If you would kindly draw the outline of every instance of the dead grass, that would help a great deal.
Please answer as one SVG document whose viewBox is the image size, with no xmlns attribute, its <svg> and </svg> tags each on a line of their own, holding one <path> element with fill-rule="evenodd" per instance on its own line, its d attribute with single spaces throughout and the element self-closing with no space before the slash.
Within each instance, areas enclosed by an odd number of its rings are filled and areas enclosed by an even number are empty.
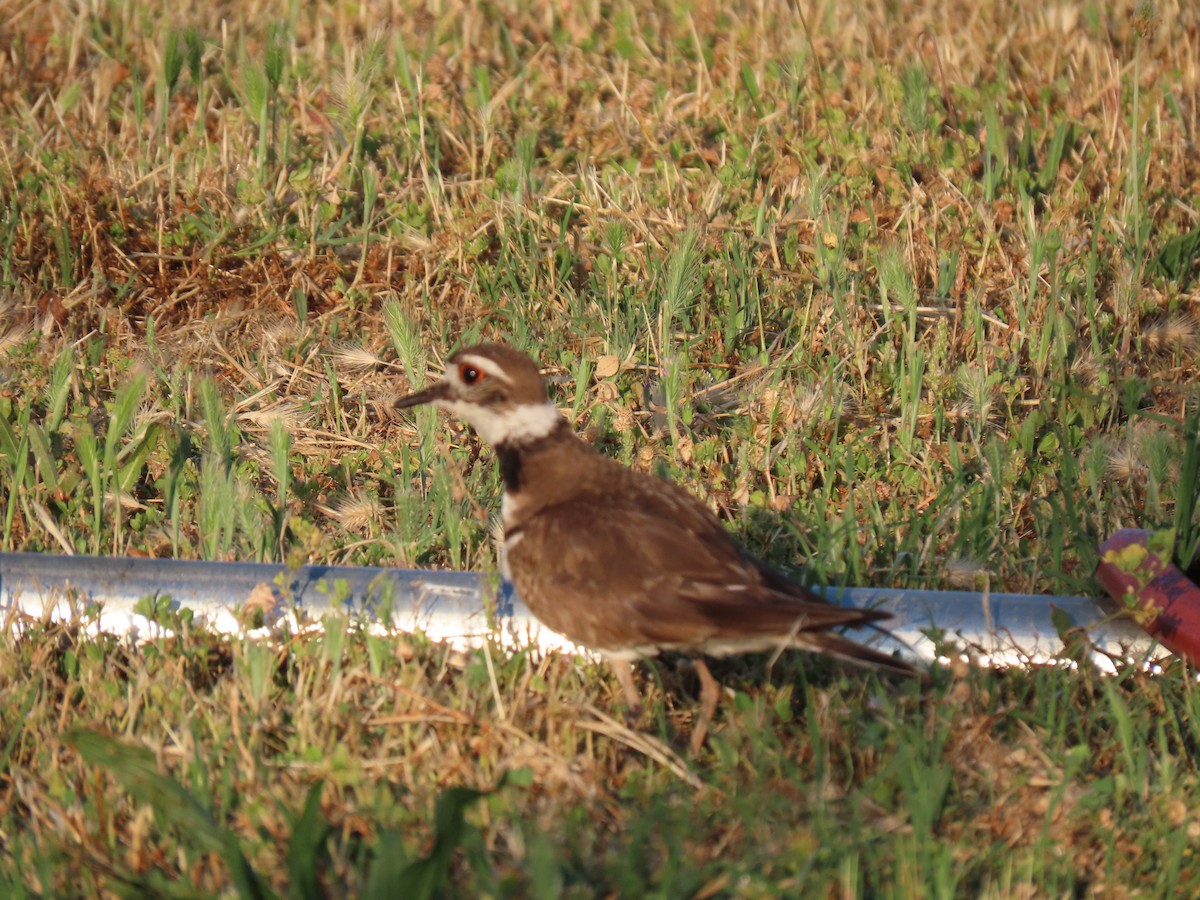
<svg viewBox="0 0 1200 900">
<path fill-rule="evenodd" d="M 1121 526 L 1169 523 L 1177 505 L 1179 421 L 1196 401 L 1198 16 L 1189 3 L 1078 5 L 692 3 L 337 5 L 73 5 L 0 3 L 0 406 L 0 549 L 490 568 L 496 475 L 471 438 L 428 417 L 400 420 L 387 407 L 457 344 L 486 336 L 535 349 L 578 427 L 616 457 L 690 482 L 753 548 L 831 583 L 934 585 L 956 578 L 1010 590 L 1089 592 L 1097 539 Z M 0 817 L 6 885 L 39 893 L 228 892 L 229 870 L 59 740 L 78 725 L 146 746 L 235 835 L 274 891 L 300 883 L 284 849 L 308 788 L 323 778 L 320 812 L 334 830 L 312 867 L 331 893 L 364 893 L 374 859 L 427 852 L 435 800 L 450 785 L 492 786 L 505 770 L 531 773 L 480 802 L 451 867 L 455 888 L 479 894 L 1161 895 L 1196 891 L 1195 841 L 1175 801 L 1197 805 L 1191 681 L 1127 674 L 1111 690 L 1086 672 L 948 676 L 922 699 L 791 662 L 768 679 L 755 662 L 738 669 L 711 748 L 694 761 L 677 756 L 691 707 L 687 675 L 666 669 L 652 725 L 636 732 L 615 721 L 608 679 L 567 660 L 493 659 L 451 660 L 444 648 L 404 643 L 386 662 L 362 638 L 325 657 L 321 640 L 296 638 L 266 652 L 201 634 L 139 652 L 53 627 L 6 638 L 0 682 Z M 671 266 L 692 259 L 696 281 L 671 294 Z"/>
</svg>

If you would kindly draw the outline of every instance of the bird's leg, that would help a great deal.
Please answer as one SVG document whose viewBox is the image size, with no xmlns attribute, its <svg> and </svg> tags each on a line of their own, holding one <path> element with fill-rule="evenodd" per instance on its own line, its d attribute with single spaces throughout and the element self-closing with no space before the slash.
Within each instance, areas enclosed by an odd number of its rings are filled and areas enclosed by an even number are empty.
<svg viewBox="0 0 1200 900">
<path fill-rule="evenodd" d="M 701 706 L 701 714 L 693 729 L 690 742 L 690 749 L 693 754 L 697 753 L 703 745 L 707 735 L 709 725 L 714 717 L 720 694 L 720 685 L 711 673 L 705 661 L 697 656 L 693 661 L 693 666 L 701 684 L 700 702 Z"/>
<path fill-rule="evenodd" d="M 641 700 L 632 676 L 633 664 L 629 662 L 613 660 L 611 664 L 624 693 L 627 706 L 627 717 L 630 722 L 636 722 L 640 716 L 642 709 Z"/>
</svg>

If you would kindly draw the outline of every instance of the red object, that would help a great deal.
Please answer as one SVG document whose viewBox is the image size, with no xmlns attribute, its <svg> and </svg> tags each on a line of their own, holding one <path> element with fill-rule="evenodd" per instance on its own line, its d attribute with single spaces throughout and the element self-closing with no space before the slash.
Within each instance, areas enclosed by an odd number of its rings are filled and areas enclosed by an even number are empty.
<svg viewBox="0 0 1200 900">
<path fill-rule="evenodd" d="M 1149 545 L 1153 531 L 1123 528 L 1099 546 L 1101 559 L 1095 576 L 1105 589 L 1124 609 L 1127 597 L 1132 596 L 1138 601 L 1131 607 L 1135 619 L 1152 636 L 1174 653 L 1200 667 L 1200 588 L 1172 563 L 1168 552 L 1165 559 Z M 1148 618 L 1154 610 L 1159 611 L 1153 619 Z"/>
</svg>

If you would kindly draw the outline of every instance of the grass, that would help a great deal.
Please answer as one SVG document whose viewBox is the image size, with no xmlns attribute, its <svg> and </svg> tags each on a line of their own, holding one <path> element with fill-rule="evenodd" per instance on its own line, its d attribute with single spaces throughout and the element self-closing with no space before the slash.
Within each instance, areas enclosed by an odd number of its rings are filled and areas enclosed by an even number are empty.
<svg viewBox="0 0 1200 900">
<path fill-rule="evenodd" d="M 1121 526 L 1173 526 L 1194 556 L 1197 182 L 1193 12 L 1183 4 L 953 5 L 789 6 L 623 0 L 585 8 L 304 6 L 13 5 L 0 44 L 0 549 L 491 569 L 498 476 L 473 439 L 427 410 L 401 419 L 388 408 L 457 344 L 499 337 L 536 352 L 577 429 L 617 459 L 688 482 L 756 553 L 828 583 L 1093 594 L 1097 541 Z M 945 670 L 923 694 L 799 658 L 733 660 L 719 674 L 731 688 L 707 749 L 683 759 L 696 685 L 670 663 L 645 679 L 652 716 L 643 733 L 624 728 L 608 674 L 580 661 L 498 652 L 462 657 L 427 641 L 341 630 L 264 645 L 217 637 L 194 625 L 137 649 L 81 627 L 8 617 L 0 663 L 0 874 L 7 894 L 366 894 L 394 887 L 486 895 L 1187 895 L 1197 892 L 1196 688 L 1186 673 Z"/>
</svg>

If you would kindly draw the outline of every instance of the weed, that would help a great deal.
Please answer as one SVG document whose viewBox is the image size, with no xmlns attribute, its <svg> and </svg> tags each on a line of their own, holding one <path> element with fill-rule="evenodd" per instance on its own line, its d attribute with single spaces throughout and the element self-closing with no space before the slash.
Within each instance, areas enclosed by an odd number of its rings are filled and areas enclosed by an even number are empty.
<svg viewBox="0 0 1200 900">
<path fill-rule="evenodd" d="M 555 400 L 604 452 L 688 483 L 753 551 L 814 581 L 1069 593 L 1091 591 L 1096 542 L 1119 526 L 1175 526 L 1179 561 L 1196 558 L 1196 333 L 1193 107 L 1195 13 L 1185 4 L 1130 9 L 947 6 L 936 18 L 915 3 L 806 12 L 776 0 L 746 6 L 630 0 L 607 10 L 433 5 L 369 25 L 329 3 L 255 17 L 192 4 L 164 16 L 144 5 L 27 4 L 4 32 L 0 225 L 0 549 L 495 569 L 489 529 L 501 485 L 476 440 L 428 410 L 396 417 L 390 400 L 425 383 L 454 345 L 487 338 L 519 343 L 546 367 Z M 0 657 L 0 893 L 87 892 L 216 893 L 255 889 L 232 845 L 265 892 L 362 894 L 387 865 L 453 893 L 589 896 L 598 893 L 946 895 L 1194 894 L 1195 689 L 1180 670 L 1100 684 L 1087 670 L 955 674 L 914 698 L 787 657 L 772 669 L 742 660 L 709 749 L 683 768 L 670 744 L 687 729 L 689 678 L 665 666 L 650 690 L 648 735 L 601 718 L 614 685 L 587 664 L 524 654 L 461 658 L 436 645 L 353 629 L 244 645 L 177 621 L 168 597 L 144 602 L 146 617 L 182 632 L 140 649 L 10 614 Z M 122 736 L 120 745 L 155 749 L 127 763 L 175 780 L 182 823 L 136 799 L 58 739 L 73 727 Z M 516 766 L 533 772 L 530 789 L 475 796 Z"/>
</svg>

